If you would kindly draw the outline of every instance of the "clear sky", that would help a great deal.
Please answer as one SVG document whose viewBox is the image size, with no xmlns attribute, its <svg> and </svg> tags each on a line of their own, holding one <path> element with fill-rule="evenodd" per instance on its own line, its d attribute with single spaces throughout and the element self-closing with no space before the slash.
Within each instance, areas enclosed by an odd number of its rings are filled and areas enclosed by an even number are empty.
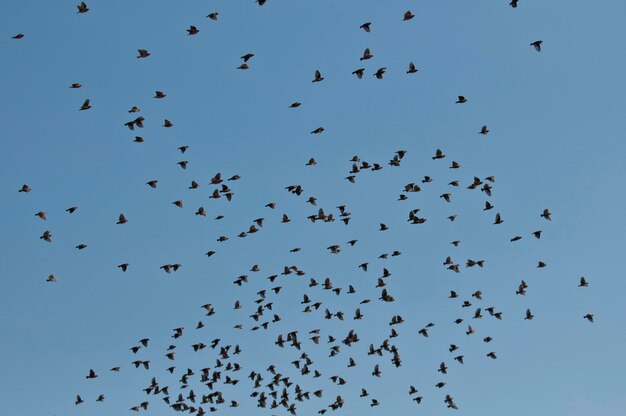
<svg viewBox="0 0 626 416">
<path fill-rule="evenodd" d="M 449 414 L 443 399 L 449 393 L 463 415 L 622 415 L 626 388 L 622 299 L 626 286 L 620 260 L 624 254 L 624 75 L 625 1 L 521 0 L 514 10 L 506 1 L 269 0 L 261 7 L 251 0 L 179 1 L 88 1 L 89 12 L 76 14 L 76 1 L 0 2 L 0 106 L 3 116 L 0 168 L 0 248 L 3 269 L 0 280 L 0 415 L 132 415 L 129 409 L 148 399 L 150 415 L 172 414 L 161 398 L 142 391 L 154 376 L 175 402 L 179 393 L 209 394 L 199 377 L 201 367 L 214 369 L 219 348 L 193 352 L 191 344 L 221 339 L 220 346 L 239 344 L 243 352 L 221 361 L 240 364 L 241 372 L 225 371 L 216 387 L 228 402 L 218 406 L 218 415 L 288 414 L 285 408 L 257 409 L 249 374 L 254 369 L 270 383 L 269 364 L 290 378 L 289 398 L 302 416 L 324 409 L 336 414 Z M 367 356 L 369 344 L 378 347 L 389 335 L 394 314 L 405 319 L 390 342 L 398 348 L 403 366 L 394 368 L 390 354 Z M 322 377 L 302 376 L 292 362 L 305 351 Z M 346 180 L 354 156 L 384 169 L 358 172 L 354 185 Z M 210 198 L 219 171 L 234 193 L 232 200 Z M 493 196 L 467 188 L 474 178 L 494 175 Z M 297 330 L 302 350 L 274 345 L 277 335 Z M 265 288 L 271 306 L 255 324 L 257 292 Z M 392 275 L 383 281 L 395 302 L 382 302 L 376 284 L 385 267 Z M 307 221 L 320 207 L 337 218 L 330 223 Z M 303 313 L 302 294 L 322 304 L 318 311 Z M 239 238 L 259 216 L 266 219 L 258 232 Z M 145 128 L 131 131 L 123 124 L 141 115 Z M 294 385 L 312 393 L 311 400 L 295 401 Z M 350 347 L 340 343 L 353 328 L 361 339 Z M 343 290 L 339 296 L 320 286 L 326 277 Z M 398 168 L 387 164 L 398 149 L 407 151 Z M 416 226 L 406 222 L 410 209 L 428 221 Z M 442 265 L 448 255 L 461 266 L 458 275 Z M 410 181 L 423 189 L 397 201 Z M 339 204 L 352 213 L 348 226 L 339 221 Z M 294 265 L 307 274 L 281 276 L 284 267 Z M 180 390 L 179 378 L 190 367 L 189 388 Z M 158 267 L 176 262 L 183 266 L 169 275 Z M 328 407 L 340 394 L 346 403 L 334 413 Z M 345 314 L 344 320 L 324 318 L 324 309 Z M 253 332 L 251 328 L 272 319 L 273 313 L 283 319 Z M 247 70 L 238 70 L 245 53 L 254 53 Z M 485 260 L 484 267 L 465 268 L 466 259 Z M 133 368 L 134 360 L 150 360 L 150 370 Z M 305 192 L 296 197 L 284 188 L 300 184 Z M 308 340 L 313 329 L 321 329 L 319 346 Z M 217 314 L 207 318 L 201 304 L 213 304 Z M 515 295 L 522 278 L 528 285 L 526 296 Z M 149 346 L 132 353 L 141 338 L 150 338 Z M 174 362 L 164 357 L 170 344 L 176 345 Z M 502 321 L 488 315 L 486 307 L 502 312 Z M 250 277 L 240 288 L 232 283 L 242 274 Z M 148 59 L 136 59 L 138 48 L 150 51 Z M 553 213 L 551 222 L 539 217 L 545 207 Z M 222 384 L 226 376 L 241 380 L 236 386 Z M 38 238 L 48 229 L 53 236 L 50 244 Z M 333 374 L 346 379 L 345 386 L 331 383 Z M 186 328 L 182 338 L 170 338 L 177 327 Z M 432 321 L 428 339 L 417 333 Z M 446 376 L 437 371 L 442 360 L 449 367 Z M 437 148 L 445 152 L 445 159 L 432 160 Z M 529 44 L 543 39 L 540 54 Z M 360 62 L 365 47 L 375 56 Z M 590 282 L 587 288 L 577 287 L 582 275 Z M 168 94 L 164 99 L 153 99 L 156 89 Z M 383 80 L 371 75 L 386 66 Z M 350 73 L 365 67 L 363 80 Z M 408 9 L 416 16 L 408 21 L 401 20 Z M 316 69 L 325 79 L 312 84 Z M 340 345 L 340 353 L 329 357 L 333 345 Z M 357 306 L 365 317 L 352 320 Z M 402 255 L 377 258 L 398 249 Z M 406 74 L 410 61 L 419 72 Z M 379 363 L 381 378 L 370 375 Z M 201 205 L 208 216 L 193 215 Z M 505 222 L 493 226 L 496 212 Z M 92 108 L 78 111 L 87 98 Z M 219 11 L 217 22 L 204 17 Z M 188 37 L 189 24 L 200 32 Z M 528 307 L 535 319 L 523 320 Z M 370 33 L 358 27 L 369 20 Z M 122 212 L 129 223 L 116 224 Z M 480 306 L 484 317 L 471 318 Z M 439 196 L 451 192 L 450 204 Z M 337 244 L 339 255 L 325 248 Z M 90 368 L 99 376 L 86 380 Z M 454 104 L 460 94 L 469 102 Z M 317 208 L 305 201 L 316 196 Z M 78 393 L 86 403 L 74 405 Z M 468 323 L 477 332 L 466 336 Z M 156 190 L 145 184 L 158 179 Z M 310 289 L 310 277 L 321 284 Z M 463 354 L 463 366 L 452 358 Z M 116 266 L 129 262 L 126 273 Z M 480 289 L 483 300 L 470 296 Z M 477 134 L 487 124 L 489 135 Z M 483 212 L 486 200 L 495 207 Z M 593 313 L 594 324 L 582 318 Z M 411 384 L 420 392 L 410 397 Z M 175 126 L 162 128 L 165 118 Z M 369 262 L 367 273 L 357 266 Z M 279 273 L 273 284 L 265 278 Z M 358 397 L 364 387 L 371 396 Z M 33 190 L 18 192 L 25 183 Z M 461 348 L 450 354 L 450 343 Z M 347 368 L 351 356 L 358 365 Z M 304 166 L 313 157 L 317 166 Z M 188 189 L 194 179 L 200 188 Z"/>
</svg>

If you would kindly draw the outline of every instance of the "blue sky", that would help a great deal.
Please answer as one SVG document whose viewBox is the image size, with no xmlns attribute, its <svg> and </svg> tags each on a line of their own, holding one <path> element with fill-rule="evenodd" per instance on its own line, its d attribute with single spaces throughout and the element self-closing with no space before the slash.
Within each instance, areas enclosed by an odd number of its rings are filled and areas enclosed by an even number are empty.
<svg viewBox="0 0 626 416">
<path fill-rule="evenodd" d="M 451 393 L 463 414 L 554 415 L 622 414 L 626 361 L 620 358 L 626 342 L 619 308 L 626 285 L 621 273 L 625 146 L 622 139 L 624 2 L 521 1 L 515 10 L 502 1 L 269 1 L 262 8 L 252 1 L 126 2 L 93 0 L 86 14 L 77 15 L 74 1 L 0 4 L 0 79 L 4 150 L 0 165 L 2 277 L 0 281 L 1 409 L 10 415 L 119 415 L 148 398 L 152 415 L 168 411 L 161 399 L 142 392 L 154 375 L 176 395 L 181 371 L 215 365 L 215 351 L 192 352 L 190 345 L 221 338 L 223 344 L 241 345 L 239 385 L 219 387 L 227 400 L 238 400 L 240 408 L 220 406 L 219 415 L 248 414 L 256 409 L 248 373 L 263 371 L 272 363 L 308 392 L 324 388 L 324 397 L 297 403 L 298 414 L 314 414 L 342 395 L 345 414 L 407 413 L 446 414 L 444 396 Z M 276 337 L 296 329 L 321 378 L 302 377 L 290 363 L 302 352 L 273 345 Z M 368 344 L 379 345 L 390 333 L 389 319 L 398 313 L 405 319 L 393 340 L 404 362 L 398 370 L 390 364 L 391 355 L 367 357 Z M 250 331 L 258 291 L 264 289 L 275 306 L 260 321 L 277 313 L 283 319 L 266 330 Z M 329 213 L 344 203 L 353 214 L 349 225 L 307 221 L 318 209 L 305 202 L 310 195 Z M 235 194 L 232 201 L 210 199 L 212 176 L 242 176 L 228 184 Z M 330 359 L 326 335 L 342 339 L 354 328 L 362 340 Z M 355 155 L 384 169 L 358 173 L 355 185 L 345 180 Z M 493 197 L 465 188 L 474 178 L 495 175 Z M 384 267 L 392 272 L 386 287 L 396 300 L 383 304 L 376 282 Z M 310 277 L 322 282 L 326 276 L 343 289 L 340 296 L 307 284 Z M 503 320 L 471 318 L 478 306 L 503 311 Z M 297 265 L 306 276 L 281 276 L 272 284 L 264 278 L 281 272 L 284 266 Z M 324 304 L 317 313 L 301 314 L 303 293 Z M 266 219 L 259 233 L 237 238 L 259 216 Z M 396 199 L 410 181 L 424 188 L 401 202 Z M 459 344 L 466 363 L 460 366 L 448 351 L 449 343 Z M 409 226 L 407 214 L 416 207 L 427 223 Z M 382 403 L 375 409 L 358 396 L 362 387 Z M 441 265 L 448 255 L 463 266 L 457 275 Z M 123 125 L 141 114 L 146 128 L 131 131 Z M 345 321 L 323 319 L 323 309 L 345 312 Z M 399 168 L 386 165 L 396 151 L 408 151 Z M 134 359 L 151 360 L 151 371 L 132 369 Z M 425 399 L 418 407 L 407 393 L 412 384 Z M 151 345 L 134 355 L 128 350 L 147 336 Z M 320 327 L 323 341 L 314 346 L 306 333 Z M 245 53 L 254 53 L 249 70 L 237 70 Z M 463 267 L 467 259 L 485 259 L 484 269 Z M 198 395 L 209 393 L 195 376 L 189 384 Z M 526 297 L 514 294 L 521 279 L 530 284 Z M 178 345 L 173 364 L 163 356 L 171 343 Z M 158 266 L 181 263 L 180 271 L 167 275 Z M 305 189 L 300 198 L 283 189 L 296 183 Z M 205 318 L 201 304 L 214 304 L 217 315 Z M 435 323 L 427 339 L 417 333 L 429 321 Z M 231 281 L 246 273 L 251 281 L 238 288 Z M 54 235 L 51 245 L 37 238 L 47 229 Z M 186 327 L 183 338 L 172 340 L 172 328 Z M 344 376 L 347 385 L 332 385 L 330 375 Z M 375 55 L 370 61 L 358 61 L 366 47 Z M 383 261 L 377 256 L 396 250 L 403 254 Z M 151 51 L 148 59 L 136 59 L 137 48 Z M 550 223 L 539 216 L 545 207 L 554 214 Z M 374 364 L 381 364 L 382 378 L 370 376 Z M 436 372 L 442 360 L 450 367 L 447 376 Z M 381 81 L 371 75 L 380 67 L 388 68 Z M 333 256 L 325 247 L 341 244 L 342 252 Z M 580 275 L 590 280 L 589 288 L 577 288 Z M 351 319 L 359 305 L 365 317 L 360 322 Z M 185 35 L 190 24 L 201 29 L 195 37 Z M 350 73 L 363 66 L 366 75 L 360 80 Z M 207 218 L 193 215 L 199 205 L 207 209 Z M 96 380 L 84 379 L 91 367 L 100 375 Z M 78 111 L 85 98 L 91 100 L 91 110 Z M 166 99 L 153 100 L 155 89 L 166 92 Z M 543 39 L 541 54 L 528 45 Z M 596 317 L 592 325 L 581 317 L 589 312 Z M 483 292 L 482 302 L 470 296 L 476 289 Z M 447 158 L 431 160 L 439 147 Z M 32 187 L 31 193 L 17 193 L 24 183 Z M 468 98 L 466 105 L 455 104 L 458 94 Z M 161 128 L 164 118 L 173 121 L 174 128 Z M 316 69 L 326 78 L 312 84 Z M 447 299 L 450 289 L 459 292 L 459 299 Z M 406 75 L 410 61 L 420 71 Z M 448 169 L 453 159 L 462 165 L 459 170 Z M 279 295 L 268 293 L 273 286 L 283 286 Z M 403 23 L 406 9 L 417 16 Z M 370 34 L 358 27 L 371 20 Z M 492 225 L 496 211 L 505 223 Z M 121 212 L 129 223 L 115 225 Z M 449 205 L 438 196 L 453 193 Z M 528 307 L 536 319 L 523 320 Z M 464 335 L 469 322 L 477 334 Z M 87 402 L 75 407 L 76 393 Z M 218 22 L 204 17 L 219 11 Z M 367 274 L 356 266 L 369 261 Z M 144 185 L 157 178 L 157 190 Z M 486 199 L 496 208 L 482 211 Z M 115 266 L 130 263 L 125 274 Z M 358 293 L 344 294 L 349 283 Z M 267 414 L 288 414 L 281 407 Z M 189 160 L 186 171 L 175 163 Z M 46 222 L 33 214 L 46 211 Z M 476 134 L 486 124 L 489 135 Z M 346 368 L 350 356 L 358 366 Z M 313 156 L 318 166 L 304 165 Z M 193 179 L 201 188 L 187 189 Z M 530 234 L 542 229 L 540 241 Z M 176 364 L 174 376 L 164 369 Z M 183 209 L 170 204 L 181 198 Z M 292 221 L 280 224 L 284 212 Z M 243 309 L 232 310 L 237 298 Z M 183 156 L 176 148 L 190 146 Z M 275 211 L 263 206 L 276 201 Z M 207 327 L 194 330 L 201 319 Z M 427 174 L 434 182 L 421 184 Z"/>
</svg>

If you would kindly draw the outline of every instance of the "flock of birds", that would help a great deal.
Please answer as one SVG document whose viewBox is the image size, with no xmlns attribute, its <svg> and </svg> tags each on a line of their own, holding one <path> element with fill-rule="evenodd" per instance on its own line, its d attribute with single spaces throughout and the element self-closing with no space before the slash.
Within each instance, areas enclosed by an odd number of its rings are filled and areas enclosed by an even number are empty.
<svg viewBox="0 0 626 416">
<path fill-rule="evenodd" d="M 238 344 L 227 341 L 229 334 L 221 334 L 213 339 L 184 345 L 188 330 L 183 327 L 173 328 L 171 336 L 173 341 L 160 356 L 169 366 L 166 372 L 179 378 L 176 385 L 164 384 L 161 377 L 152 374 L 150 383 L 143 390 L 147 398 L 131 405 L 130 412 L 145 411 L 157 401 L 164 403 L 173 411 L 202 415 L 226 407 L 237 408 L 242 398 L 224 393 L 222 386 L 248 386 L 248 394 L 259 408 L 282 409 L 295 416 L 298 411 L 298 403 L 311 400 L 320 401 L 319 414 L 341 409 L 351 398 L 316 387 L 316 379 L 324 377 L 337 386 L 360 382 L 350 378 L 349 369 L 358 365 L 364 355 L 376 360 L 371 372 L 372 377 L 381 377 L 387 360 L 394 367 L 400 367 L 403 361 L 400 349 L 393 343 L 406 319 L 395 312 L 389 319 L 390 333 L 378 342 L 363 343 L 357 331 L 351 329 L 344 334 L 330 333 L 323 328 L 326 320 L 362 320 L 376 303 L 389 304 L 395 301 L 393 290 L 387 286 L 392 273 L 386 266 L 380 275 L 369 281 L 364 279 L 360 284 L 373 286 L 381 292 L 378 299 L 361 298 L 352 312 L 339 310 L 331 311 L 322 300 L 324 290 L 339 296 L 352 297 L 359 293 L 359 284 L 340 286 L 329 277 L 322 279 L 309 277 L 306 291 L 301 294 L 302 313 L 315 315 L 320 323 L 318 328 L 283 328 L 273 343 L 275 349 L 290 349 L 297 358 L 287 364 L 279 360 L 286 354 L 276 355 L 277 362 L 266 368 L 244 368 L 237 360 L 245 352 Z M 234 326 L 236 331 L 249 331 L 251 337 L 258 331 L 281 325 L 280 307 L 283 301 L 279 296 L 283 285 L 294 285 L 293 277 L 304 276 L 307 272 L 292 264 L 267 277 L 268 285 L 256 293 L 257 299 L 249 306 L 233 298 L 233 309 L 250 308 L 249 322 L 241 321 Z M 337 221 L 349 226 L 353 214 L 345 204 L 332 209 L 318 207 L 316 196 L 306 197 L 302 185 L 292 184 L 285 187 L 287 192 L 301 198 L 316 211 L 306 218 L 314 223 L 331 223 Z M 274 201 L 265 205 L 266 214 L 261 214 L 236 236 L 215 236 L 216 242 L 223 243 L 233 237 L 242 238 L 292 221 L 287 213 L 274 214 L 279 207 Z M 454 197 L 453 191 L 462 188 L 483 193 L 486 199 L 482 208 L 485 212 L 496 210 L 491 198 L 496 181 L 494 175 L 481 178 L 474 176 L 463 185 L 461 179 L 448 182 L 450 191 L 440 195 L 441 200 L 451 204 Z M 432 367 L 441 377 L 434 386 L 442 391 L 442 404 L 451 409 L 458 409 L 459 405 L 451 392 L 445 390 L 445 377 L 451 364 L 462 365 L 465 359 L 460 344 L 449 344 L 450 359 Z M 474 306 L 483 300 L 483 291 L 476 290 L 458 305 L 462 309 L 473 307 L 470 322 L 486 317 L 502 321 L 504 313 L 493 306 Z M 345 359 L 346 371 L 338 368 L 335 374 L 322 374 L 312 357 L 311 348 L 326 344 L 329 358 L 348 355 Z M 218 172 L 207 182 L 212 188 L 209 198 L 233 200 L 235 183 L 242 178 L 236 174 L 225 177 Z M 192 348 L 194 352 L 205 353 L 205 362 L 212 358 L 214 364 L 201 368 L 181 370 L 176 364 L 177 351 L 182 348 Z M 365 172 L 381 171 L 385 165 L 362 160 L 359 156 L 353 156 L 345 180 L 354 183 Z M 464 268 L 485 267 L 485 259 L 467 259 L 463 262 L 456 262 L 452 253 L 443 259 L 442 266 L 453 273 L 460 273 Z M 434 179 L 425 175 L 421 180 L 406 184 L 399 192 L 398 201 L 404 201 L 430 184 Z M 144 127 L 145 120 L 138 107 L 134 106 L 127 111 L 134 116 L 123 125 L 133 132 Z M 260 266 L 256 264 L 232 281 L 238 290 L 247 286 L 251 274 L 260 272 Z M 149 338 L 141 338 L 130 349 L 131 356 L 142 357 L 145 350 L 153 347 Z M 205 316 L 196 323 L 195 330 L 201 331 L 206 320 L 219 313 L 211 303 L 200 305 Z M 417 208 L 409 210 L 406 221 L 411 225 L 422 225 L 429 220 Z M 135 371 L 151 371 L 151 360 L 137 358 L 127 363 Z M 424 397 L 416 386 L 408 385 L 407 394 L 416 405 L 431 398 Z M 336 244 L 326 247 L 329 253 L 336 255 L 358 243 L 355 238 L 343 244 Z M 386 164 L 392 168 L 401 166 L 408 152 L 398 149 Z M 368 400 L 371 407 L 379 406 L 382 400 L 362 387 L 358 398 Z M 526 235 L 537 240 L 541 239 L 542 229 L 511 236 L 510 243 L 514 244 Z M 466 323 L 464 333 L 469 337 L 477 332 L 467 318 L 459 317 L 453 324 Z M 79 394 L 75 396 L 75 405 L 81 405 L 86 401 L 105 402 L 105 393 L 93 398 L 84 398 Z M 177 263 L 167 263 L 159 266 L 164 273 L 175 273 L 184 265 Z M 255 55 L 247 52 L 237 70 L 248 70 Z M 427 339 L 436 323 L 430 322 L 415 331 Z M 530 285 L 522 279 L 515 287 L 515 294 L 525 296 Z M 536 214 L 539 221 L 551 222 L 553 214 L 547 208 Z M 54 232 L 45 229 L 39 237 L 44 243 L 54 243 Z M 443 150 L 437 148 L 431 158 L 436 164 L 447 157 Z M 134 218 L 120 212 L 115 225 L 123 226 Z M 37 189 L 24 183 L 18 190 L 22 194 L 36 193 Z M 493 225 L 503 224 L 505 218 L 499 211 L 493 214 Z M 311 82 L 318 83 L 325 79 L 321 70 L 315 70 Z M 99 377 L 99 371 L 89 369 L 85 378 L 90 382 Z M 380 254 L 379 259 L 400 256 L 402 252 L 396 250 Z M 79 108 L 80 112 L 92 110 L 91 99 L 86 99 Z M 383 79 L 387 67 L 379 67 L 372 75 L 378 79 Z M 137 59 L 149 59 L 150 51 L 138 48 Z M 159 179 L 149 179 L 144 185 L 152 189 L 159 188 Z M 519 319 L 532 320 L 536 317 L 528 307 Z M 371 272 L 370 261 L 354 266 L 366 273 Z M 375 57 L 367 47 L 359 61 L 366 61 Z M 88 5 L 83 2 L 76 7 L 79 14 L 90 12 Z M 201 30 L 193 25 L 186 29 L 189 36 L 196 36 Z M 373 22 L 364 22 L 359 29 L 370 34 Z M 48 221 L 47 211 L 38 211 L 34 214 L 39 220 Z M 194 211 L 196 216 L 208 216 L 207 210 L 201 206 Z M 297 377 L 284 375 L 288 366 L 297 369 Z M 168 97 L 164 91 L 156 91 L 153 99 L 162 100 Z M 464 105 L 470 101 L 460 94 L 453 103 Z M 365 73 L 365 68 L 357 68 L 351 73 L 360 79 Z M 132 266 L 123 261 L 116 266 L 124 273 Z M 115 365 L 106 370 L 116 373 L 125 370 L 125 366 Z M 400 20 L 409 22 L 415 15 L 407 10 Z M 204 185 L 194 179 L 188 187 L 192 191 Z M 413 74 L 419 71 L 411 61 L 405 73 Z M 181 156 L 188 154 L 189 146 L 183 145 L 177 148 Z M 486 358 L 497 359 L 497 352 L 489 349 L 485 353 Z M 220 12 L 212 12 L 205 17 L 218 22 Z M 458 161 L 451 161 L 449 168 L 456 171 L 462 167 Z M 581 276 L 577 285 L 585 289 L 590 283 Z M 542 40 L 530 44 L 537 52 L 541 52 Z M 76 214 L 80 207 L 72 206 L 66 209 L 68 215 Z M 181 159 L 178 163 L 181 169 L 187 169 L 190 161 Z M 481 338 L 487 346 L 494 339 L 485 333 Z M 477 133 L 488 136 L 489 128 L 484 124 Z M 184 208 L 184 200 L 170 201 L 175 207 Z M 381 222 L 377 228 L 384 233 L 391 227 Z M 462 296 L 452 289 L 448 297 L 453 300 Z M 52 283 L 57 282 L 57 277 L 51 273 L 45 281 Z M 171 128 L 175 125 L 165 118 L 162 127 Z M 590 322 L 594 321 L 594 314 L 588 313 L 582 317 Z M 310 134 L 322 134 L 325 128 L 317 127 Z M 462 244 L 458 239 L 451 242 L 452 250 Z M 316 159 L 311 157 L 305 165 L 316 166 Z M 79 243 L 74 248 L 81 250 L 88 248 L 87 244 Z M 218 248 L 203 254 L 209 257 L 216 255 Z M 548 265 L 542 260 L 537 262 L 537 269 Z M 80 89 L 81 83 L 72 83 L 69 88 Z M 516 9 L 519 0 L 511 0 L 510 6 Z M 288 106 L 295 109 L 302 105 L 296 101 Z M 133 141 L 140 143 L 145 140 L 140 136 L 135 136 Z M 446 218 L 452 223 L 458 218 L 455 214 Z M 16 34 L 13 39 L 22 39 L 25 34 Z M 293 247 L 291 254 L 300 251 L 300 247 Z M 256 0 L 260 7 L 268 0 Z M 353 303 L 347 298 L 343 304 L 347 306 Z"/>
</svg>

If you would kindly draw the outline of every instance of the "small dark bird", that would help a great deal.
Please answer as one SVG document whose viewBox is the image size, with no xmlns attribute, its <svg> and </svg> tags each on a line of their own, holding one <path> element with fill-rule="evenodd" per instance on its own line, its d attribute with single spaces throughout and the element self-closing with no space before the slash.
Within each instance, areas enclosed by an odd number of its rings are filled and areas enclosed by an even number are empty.
<svg viewBox="0 0 626 416">
<path fill-rule="evenodd" d="M 362 29 L 366 32 L 370 32 L 370 30 L 371 22 L 367 22 L 363 24 L 359 27 Z"/>
<path fill-rule="evenodd" d="M 510 0 L 512 1 L 508 4 L 513 8 L 517 8 L 518 4 L 518 0 Z"/>
<path fill-rule="evenodd" d="M 219 13 L 217 12 L 213 12 L 209 14 L 205 17 L 212 19 L 211 20 L 217 21 L 218 19 Z"/>
<path fill-rule="evenodd" d="M 489 131 L 486 125 L 483 125 L 480 131 L 479 130 L 479 134 L 486 135 L 490 132 Z"/>
<path fill-rule="evenodd" d="M 540 216 L 544 218 L 549 221 L 551 221 L 551 214 L 549 210 L 549 209 L 545 208 Z"/>
<path fill-rule="evenodd" d="M 71 84 L 70 88 L 75 89 L 81 88 L 83 86 L 79 83 L 74 83 L 72 84 Z"/>
<path fill-rule="evenodd" d="M 291 108 L 297 108 L 301 106 L 301 103 L 299 102 L 294 102 L 288 107 Z"/>
<path fill-rule="evenodd" d="M 67 209 L 66 208 L 66 212 L 70 213 L 71 214 L 75 212 L 78 208 L 78 207 L 73 206 L 75 207 L 71 207 Z"/>
<path fill-rule="evenodd" d="M 82 111 L 87 110 L 91 108 L 90 101 L 90 99 L 86 99 L 82 105 L 79 110 Z"/>
<path fill-rule="evenodd" d="M 362 57 L 360 59 L 361 61 L 370 59 L 374 57 L 374 55 L 372 55 L 369 48 L 366 48 L 363 53 Z"/>
<path fill-rule="evenodd" d="M 138 49 L 138 54 L 137 58 L 146 58 L 151 55 L 150 54 L 147 50 L 143 49 Z"/>
<path fill-rule="evenodd" d="M 405 72 L 408 74 L 416 73 L 418 71 L 413 63 L 414 62 L 410 62 L 409 65 L 409 69 Z"/>
<path fill-rule="evenodd" d="M 12 37 L 12 39 L 22 39 L 25 35 L 21 33 L 18 34 Z"/>
<path fill-rule="evenodd" d="M 581 277 L 580 280 L 580 285 L 579 283 L 578 287 L 588 287 L 588 283 L 584 277 Z"/>
<path fill-rule="evenodd" d="M 89 9 L 86 4 L 85 2 L 81 2 L 80 4 L 76 6 L 78 10 L 79 11 L 77 13 L 81 14 L 85 13 L 89 11 Z"/>
<path fill-rule="evenodd" d="M 466 103 L 468 100 L 463 96 L 458 96 L 458 100 L 454 103 L 461 104 Z"/>
<path fill-rule="evenodd" d="M 311 81 L 314 82 L 319 82 L 323 80 L 324 80 L 324 76 L 323 78 L 319 70 L 317 70 L 315 71 L 314 80 Z"/>
<path fill-rule="evenodd" d="M 199 28 L 198 30 L 196 26 L 190 25 L 191 26 L 187 29 L 188 35 L 197 35 L 195 34 L 199 33 Z"/>
<path fill-rule="evenodd" d="M 357 78 L 362 79 L 364 72 L 365 69 L 364 68 L 360 68 L 352 72 L 352 74 L 357 76 Z"/>
<path fill-rule="evenodd" d="M 156 91 L 155 94 L 156 95 L 152 98 L 161 99 L 166 97 L 166 94 L 160 91 Z"/>
<path fill-rule="evenodd" d="M 406 11 L 403 16 L 403 21 L 407 21 L 410 20 L 416 16 L 410 11 Z"/>
<path fill-rule="evenodd" d="M 533 42 L 529 45 L 531 46 L 535 47 L 534 48 L 537 52 L 541 52 L 541 46 L 543 42 L 542 40 L 538 40 L 538 41 Z"/>
<path fill-rule="evenodd" d="M 386 71 L 386 67 L 380 67 L 373 75 L 378 79 L 383 79 L 383 76 Z"/>
<path fill-rule="evenodd" d="M 589 322 L 593 323 L 594 321 L 594 315 L 589 313 L 584 316 L 583 317 L 583 318 L 588 320 Z"/>
</svg>

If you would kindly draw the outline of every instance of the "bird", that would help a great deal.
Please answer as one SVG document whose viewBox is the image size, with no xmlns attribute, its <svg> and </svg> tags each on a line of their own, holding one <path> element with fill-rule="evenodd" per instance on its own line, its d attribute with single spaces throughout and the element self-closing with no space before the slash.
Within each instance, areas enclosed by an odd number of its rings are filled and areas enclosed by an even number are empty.
<svg viewBox="0 0 626 416">
<path fill-rule="evenodd" d="M 81 14 L 85 13 L 89 11 L 89 9 L 85 2 L 81 2 L 80 4 L 76 6 L 78 10 L 78 12 L 77 13 Z"/>
<path fill-rule="evenodd" d="M 69 88 L 73 89 L 77 89 L 82 87 L 82 84 L 78 83 L 72 83 Z"/>
<path fill-rule="evenodd" d="M 325 79 L 323 78 L 319 70 L 317 70 L 315 71 L 314 80 L 313 78 L 312 82 L 320 82 Z"/>
<path fill-rule="evenodd" d="M 366 32 L 370 32 L 370 30 L 371 22 L 366 22 L 359 26 L 359 28 L 363 29 Z"/>
<path fill-rule="evenodd" d="M 543 42 L 542 40 L 538 40 L 531 43 L 530 46 L 534 46 L 533 47 L 537 52 L 541 52 L 541 47 Z"/>
<path fill-rule="evenodd" d="M 15 35 L 11 38 L 14 39 L 18 40 L 24 38 L 25 35 L 21 33 L 19 33 Z"/>
<path fill-rule="evenodd" d="M 406 21 L 413 19 L 416 16 L 410 11 L 406 11 L 403 16 L 403 20 Z"/>
<path fill-rule="evenodd" d="M 410 61 L 408 70 L 405 72 L 408 74 L 410 74 L 418 72 L 418 71 L 412 61 L 411 63 Z"/>
<path fill-rule="evenodd" d="M 357 78 L 362 79 L 364 72 L 365 69 L 364 68 L 360 68 L 352 72 L 352 74 L 357 76 Z"/>
<path fill-rule="evenodd" d="M 161 91 L 156 90 L 155 95 L 153 98 L 160 99 L 165 98 L 167 95 Z"/>
<path fill-rule="evenodd" d="M 146 58 L 151 55 L 150 54 L 147 50 L 143 49 L 138 49 L 138 54 L 137 58 Z"/>
<path fill-rule="evenodd" d="M 195 35 L 200 32 L 199 31 L 196 26 L 190 25 L 190 26 L 187 30 L 188 35 Z"/>
<path fill-rule="evenodd" d="M 579 287 L 588 287 L 588 283 L 586 279 L 584 278 L 586 277 L 582 277 L 580 278 L 580 282 L 578 286 Z"/>
<path fill-rule="evenodd" d="M 531 320 L 535 317 L 534 316 L 529 308 L 526 311 L 525 318 L 523 319 L 527 320 Z"/>
<path fill-rule="evenodd" d="M 541 217 L 549 221 L 551 221 L 551 214 L 549 210 L 547 208 L 543 210 L 542 214 L 540 214 Z"/>
<path fill-rule="evenodd" d="M 209 13 L 206 17 L 212 20 L 216 21 L 218 20 L 219 12 L 211 12 L 213 13 Z"/>
<path fill-rule="evenodd" d="M 124 214 L 120 214 L 118 218 L 117 224 L 126 224 L 128 222 Z"/>
<path fill-rule="evenodd" d="M 40 239 L 42 239 L 47 242 L 52 242 L 52 235 L 49 230 L 48 232 L 47 229 L 40 237 Z"/>
<path fill-rule="evenodd" d="M 510 0 L 512 1 L 508 4 L 513 8 L 517 8 L 518 4 L 518 0 Z"/>
<path fill-rule="evenodd" d="M 459 104 L 463 104 L 467 102 L 468 100 L 463 96 L 458 96 L 458 98 L 456 102 L 455 103 Z"/>
<path fill-rule="evenodd" d="M 383 79 L 383 76 L 386 71 L 387 68 L 385 67 L 380 67 L 373 75 L 378 79 Z"/>
<path fill-rule="evenodd" d="M 481 128 L 481 131 L 480 129 L 479 134 L 486 135 L 489 133 L 489 130 L 487 126 L 485 125 L 484 124 Z"/>
<path fill-rule="evenodd" d="M 372 55 L 369 48 L 366 48 L 363 53 L 362 57 L 360 59 L 361 61 L 370 59 L 374 57 L 374 55 Z"/>
<path fill-rule="evenodd" d="M 585 315 L 584 314 L 583 318 L 588 320 L 589 322 L 593 323 L 594 321 L 594 315 L 589 313 Z"/>
<path fill-rule="evenodd" d="M 90 104 L 90 99 L 86 99 L 79 109 L 80 111 L 84 111 L 92 108 Z"/>
<path fill-rule="evenodd" d="M 56 277 L 52 274 L 51 274 L 47 277 L 46 282 L 55 282 L 57 281 Z"/>
</svg>

